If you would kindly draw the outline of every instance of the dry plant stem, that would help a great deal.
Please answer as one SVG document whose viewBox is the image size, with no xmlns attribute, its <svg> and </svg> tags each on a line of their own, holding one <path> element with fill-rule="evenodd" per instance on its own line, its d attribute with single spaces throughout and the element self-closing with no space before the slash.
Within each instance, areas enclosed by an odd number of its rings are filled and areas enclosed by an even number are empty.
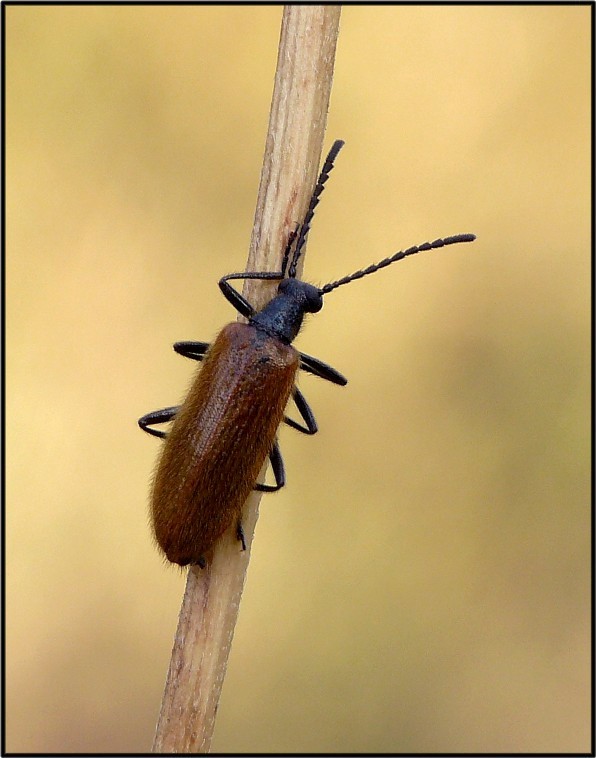
<svg viewBox="0 0 596 758">
<path fill-rule="evenodd" d="M 340 12 L 340 6 L 286 6 L 284 10 L 271 111 L 247 271 L 280 270 L 282 255 L 289 233 L 304 216 L 317 175 L 323 143 L 332 79 Z M 261 493 L 254 492 L 245 504 L 242 521 L 248 550 L 242 554 L 234 530 L 229 530 L 217 544 L 207 568 L 190 567 L 153 747 L 153 752 L 208 752 L 247 567 Z M 270 282 L 247 281 L 243 293 L 254 306 L 261 307 L 273 294 Z"/>
</svg>

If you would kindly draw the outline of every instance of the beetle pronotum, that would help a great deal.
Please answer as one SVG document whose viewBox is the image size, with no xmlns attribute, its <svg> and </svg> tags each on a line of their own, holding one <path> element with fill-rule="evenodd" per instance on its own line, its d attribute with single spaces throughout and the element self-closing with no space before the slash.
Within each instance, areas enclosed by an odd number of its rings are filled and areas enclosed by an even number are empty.
<svg viewBox="0 0 596 758">
<path fill-rule="evenodd" d="M 451 236 L 406 249 L 364 269 L 319 288 L 296 278 L 296 269 L 318 201 L 343 141 L 338 140 L 333 145 L 323 165 L 303 222 L 289 237 L 280 272 L 249 272 L 229 274 L 220 279 L 219 286 L 224 296 L 249 323 L 234 322 L 224 327 L 213 343 L 187 341 L 174 343 L 175 352 L 203 363 L 183 404 L 148 413 L 137 422 L 149 434 L 166 438 L 153 480 L 151 503 L 151 516 L 156 541 L 172 563 L 205 565 L 207 554 L 221 535 L 234 523 L 244 550 L 245 544 L 241 521 L 242 506 L 253 489 L 269 492 L 278 490 L 285 485 L 284 467 L 276 436 L 278 428 L 282 422 L 305 434 L 316 434 L 317 424 L 309 405 L 295 383 L 297 371 L 301 369 L 339 385 L 345 385 L 348 381 L 331 366 L 292 347 L 306 313 L 316 313 L 322 308 L 324 296 L 338 287 L 365 276 L 406 257 L 420 252 L 475 239 L 473 233 Z M 240 279 L 279 280 L 277 295 L 258 312 L 228 282 Z M 257 478 L 267 456 L 271 463 L 276 485 L 258 484 Z M 304 424 L 283 415 L 291 397 Z M 173 420 L 171 430 L 168 435 L 152 426 Z"/>
</svg>

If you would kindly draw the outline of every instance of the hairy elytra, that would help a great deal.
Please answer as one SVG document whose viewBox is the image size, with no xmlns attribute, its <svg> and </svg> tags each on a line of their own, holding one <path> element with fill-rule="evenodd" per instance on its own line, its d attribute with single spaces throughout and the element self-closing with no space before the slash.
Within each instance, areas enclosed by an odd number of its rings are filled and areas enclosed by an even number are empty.
<svg viewBox="0 0 596 758">
<path fill-rule="evenodd" d="M 204 342 L 178 342 L 173 346 L 177 353 L 202 363 L 183 404 L 148 413 L 137 422 L 143 430 L 165 440 L 154 476 L 151 497 L 151 520 L 156 541 L 168 560 L 179 565 L 197 564 L 204 568 L 213 545 L 230 526 L 235 525 L 238 539 L 245 550 L 241 520 L 242 508 L 252 489 L 276 491 L 285 485 L 285 471 L 276 436 L 280 424 L 284 423 L 306 434 L 317 433 L 317 425 L 311 409 L 295 383 L 297 372 L 301 369 L 339 385 L 348 383 L 339 372 L 321 361 L 297 350 L 291 344 L 300 330 L 305 314 L 318 312 L 322 307 L 324 294 L 418 252 L 476 239 L 474 234 L 463 234 L 436 240 L 401 251 L 379 262 L 320 288 L 297 279 L 296 270 L 319 198 L 343 142 L 339 139 L 333 145 L 323 165 L 303 222 L 289 237 L 280 272 L 249 272 L 229 274 L 218 281 L 225 298 L 248 320 L 247 324 L 235 322 L 225 326 L 211 345 Z M 241 279 L 279 280 L 277 295 L 258 312 L 228 282 Z M 257 477 L 269 456 L 276 485 L 258 484 Z M 284 415 L 291 397 L 303 423 Z M 174 420 L 168 434 L 153 427 Z"/>
</svg>

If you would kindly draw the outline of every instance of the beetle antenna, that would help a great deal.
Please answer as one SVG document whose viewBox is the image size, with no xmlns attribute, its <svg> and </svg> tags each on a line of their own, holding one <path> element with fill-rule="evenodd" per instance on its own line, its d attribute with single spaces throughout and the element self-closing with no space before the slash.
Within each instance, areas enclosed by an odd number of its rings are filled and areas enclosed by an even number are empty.
<svg viewBox="0 0 596 758">
<path fill-rule="evenodd" d="M 320 294 L 327 294 L 338 287 L 377 271 L 397 261 L 420 252 L 463 242 L 473 242 L 476 238 L 475 234 L 461 234 L 423 243 L 422 245 L 411 247 L 404 251 L 400 251 L 389 257 L 377 263 L 334 282 L 324 285 L 320 290 Z"/>
<path fill-rule="evenodd" d="M 315 209 L 318 203 L 325 184 L 334 165 L 334 161 L 344 144 L 344 140 L 336 140 L 332 146 L 323 165 L 308 208 L 303 222 L 296 236 L 297 240 L 292 259 L 288 271 L 288 278 L 295 278 L 297 265 L 309 231 Z"/>
</svg>

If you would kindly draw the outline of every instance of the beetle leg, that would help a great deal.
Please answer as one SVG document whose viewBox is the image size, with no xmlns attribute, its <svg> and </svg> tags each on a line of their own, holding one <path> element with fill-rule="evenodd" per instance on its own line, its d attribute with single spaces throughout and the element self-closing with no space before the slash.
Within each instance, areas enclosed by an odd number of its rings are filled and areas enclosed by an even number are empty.
<svg viewBox="0 0 596 758">
<path fill-rule="evenodd" d="M 174 418 L 179 409 L 179 406 L 175 406 L 147 413 L 138 420 L 139 427 L 149 434 L 161 438 L 166 438 L 166 432 L 150 428 L 154 424 L 166 423 Z"/>
<path fill-rule="evenodd" d="M 256 490 L 266 492 L 273 492 L 282 488 L 285 484 L 285 471 L 282 457 L 280 451 L 278 441 L 274 442 L 274 443 L 269 456 L 276 484 L 274 485 L 263 484 L 257 483 L 254 488 Z"/>
<path fill-rule="evenodd" d="M 183 356 L 201 362 L 210 346 L 210 343 L 206 342 L 188 341 L 180 341 L 173 344 L 174 351 Z"/>
<path fill-rule="evenodd" d="M 302 418 L 306 423 L 306 427 L 284 415 L 284 422 L 291 427 L 305 434 L 313 435 L 318 431 L 318 427 L 312 411 L 303 395 L 297 387 L 294 387 L 293 394 L 293 398 L 297 408 Z"/>
<path fill-rule="evenodd" d="M 348 380 L 340 373 L 335 369 L 318 359 L 301 352 L 300 353 L 300 368 L 319 377 L 327 380 L 338 385 L 345 386 Z"/>
<path fill-rule="evenodd" d="M 244 532 L 240 519 L 237 524 L 236 535 L 237 539 L 241 542 L 242 546 L 242 551 L 246 551 L 246 544 Z"/>
<path fill-rule="evenodd" d="M 224 296 L 240 314 L 249 319 L 255 312 L 250 303 L 227 282 L 227 278 L 236 278 L 236 275 L 228 275 L 227 277 L 223 277 L 219 282 L 220 289 Z"/>
<path fill-rule="evenodd" d="M 255 310 L 249 302 L 228 283 L 229 280 L 249 279 L 270 280 L 281 280 L 285 278 L 292 245 L 297 236 L 300 225 L 297 225 L 294 231 L 290 232 L 282 260 L 282 268 L 280 272 L 252 272 L 232 273 L 221 278 L 218 283 L 221 291 L 226 298 L 240 314 L 248 318 L 255 314 Z"/>
<path fill-rule="evenodd" d="M 219 286 L 222 293 L 226 298 L 239 313 L 247 318 L 255 314 L 255 310 L 249 302 L 228 283 L 229 280 L 248 279 L 271 280 L 280 280 L 284 278 L 283 272 L 244 272 L 242 273 L 234 273 L 226 275 L 219 280 Z"/>
</svg>

